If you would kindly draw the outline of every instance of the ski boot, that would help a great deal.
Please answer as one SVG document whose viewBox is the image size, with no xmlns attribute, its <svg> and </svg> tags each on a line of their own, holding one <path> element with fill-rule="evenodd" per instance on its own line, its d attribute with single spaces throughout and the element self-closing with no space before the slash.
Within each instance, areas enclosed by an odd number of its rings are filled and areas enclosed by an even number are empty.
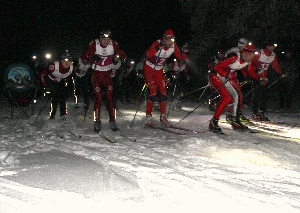
<svg viewBox="0 0 300 213">
<path fill-rule="evenodd" d="M 268 119 L 269 118 L 265 116 L 263 111 L 260 111 L 258 112 L 261 118 L 261 121 L 271 121 Z"/>
<path fill-rule="evenodd" d="M 114 131 L 120 130 L 119 129 L 116 125 L 115 120 L 110 120 L 109 122 L 109 126 L 113 132 Z"/>
<path fill-rule="evenodd" d="M 244 123 L 250 122 L 248 118 L 244 116 L 242 112 L 240 112 L 239 116 L 239 120 L 242 122 L 246 122 Z"/>
<path fill-rule="evenodd" d="M 170 126 L 171 124 L 167 119 L 166 115 L 165 114 L 161 114 L 160 119 L 161 125 L 164 126 Z"/>
<path fill-rule="evenodd" d="M 226 112 L 226 121 L 229 123 L 233 122 L 232 121 L 232 117 L 231 112 Z"/>
<path fill-rule="evenodd" d="M 219 119 L 212 118 L 209 122 L 209 130 L 213 132 L 222 134 L 223 133 L 221 129 L 218 124 Z"/>
<path fill-rule="evenodd" d="M 145 127 L 154 127 L 155 125 L 152 118 L 152 117 L 151 113 L 150 115 L 146 115 L 145 122 L 146 120 Z"/>
<path fill-rule="evenodd" d="M 63 115 L 59 118 L 63 121 L 66 121 L 67 120 L 66 115 Z"/>
<path fill-rule="evenodd" d="M 241 122 L 239 119 L 233 116 L 232 115 L 232 120 L 231 124 L 233 129 L 242 129 L 240 130 L 248 129 L 248 127 L 242 123 Z"/>
<path fill-rule="evenodd" d="M 99 133 L 101 130 L 101 120 L 98 120 L 94 121 L 94 132 Z"/>
</svg>

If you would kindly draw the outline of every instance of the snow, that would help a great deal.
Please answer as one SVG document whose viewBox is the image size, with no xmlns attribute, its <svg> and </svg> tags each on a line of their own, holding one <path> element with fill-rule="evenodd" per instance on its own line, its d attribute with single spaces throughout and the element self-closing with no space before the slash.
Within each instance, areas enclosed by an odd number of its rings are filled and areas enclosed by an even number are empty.
<svg viewBox="0 0 300 213">
<path fill-rule="evenodd" d="M 119 135 L 109 131 L 107 110 L 103 106 L 101 114 L 102 126 L 106 135 L 114 139 L 117 143 L 109 143 L 93 132 L 92 112 L 89 112 L 85 122 L 81 119 L 84 113 L 81 104 L 79 109 L 75 109 L 71 99 L 69 99 L 67 121 L 61 121 L 58 117 L 54 120 L 48 120 L 46 108 L 36 122 L 37 113 L 42 105 L 42 101 L 38 100 L 35 113 L 29 118 L 10 119 L 9 107 L 5 100 L 1 101 L 0 117 L 2 121 L 0 125 L 0 212 L 55 212 L 98 212 L 105 209 L 111 212 L 123 211 L 138 212 L 161 212 L 202 211 L 215 212 L 219 211 L 238 212 L 269 212 L 273 211 L 300 212 L 300 183 L 299 150 L 300 126 L 299 113 L 288 113 L 270 112 L 268 115 L 271 120 L 288 123 L 284 125 L 261 125 L 260 133 L 250 133 L 233 131 L 227 123 L 220 123 L 221 128 L 229 135 L 220 135 L 207 131 L 197 134 L 189 132 L 185 135 L 178 135 L 158 130 L 144 128 L 144 104 L 138 112 L 132 128 L 130 127 L 137 105 L 118 103 L 117 123 L 123 134 L 132 139 L 136 139 L 136 142 L 124 139 Z M 212 115 L 207 106 L 202 105 L 177 125 L 196 130 L 206 130 Z M 171 110 L 169 119 L 175 124 L 189 112 L 199 105 L 190 101 L 184 101 L 182 110 Z M 159 113 L 154 111 L 154 117 L 158 123 Z M 246 108 L 244 113 L 249 116 L 251 111 Z"/>
</svg>

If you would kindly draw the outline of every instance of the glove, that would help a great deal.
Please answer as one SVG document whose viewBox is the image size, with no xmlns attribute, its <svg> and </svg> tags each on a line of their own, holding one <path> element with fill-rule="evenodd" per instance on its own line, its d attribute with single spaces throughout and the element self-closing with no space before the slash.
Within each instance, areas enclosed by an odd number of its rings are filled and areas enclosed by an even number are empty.
<svg viewBox="0 0 300 213">
<path fill-rule="evenodd" d="M 186 77 L 187 83 L 190 79 L 190 76 L 188 74 Z"/>
<path fill-rule="evenodd" d="M 95 61 L 99 61 L 101 57 L 99 56 L 101 55 L 96 54 L 92 56 L 92 60 Z"/>
<path fill-rule="evenodd" d="M 245 84 L 252 84 L 253 83 L 253 79 L 251 78 L 246 78 L 245 80 Z"/>
<path fill-rule="evenodd" d="M 189 52 L 189 48 L 187 47 L 183 47 L 182 50 L 183 53 L 186 54 Z"/>
<path fill-rule="evenodd" d="M 266 86 L 269 80 L 266 78 L 260 78 L 260 83 L 262 86 Z"/>
<path fill-rule="evenodd" d="M 90 63 L 86 60 L 84 59 L 83 58 L 82 62 L 85 66 L 86 65 Z"/>
<path fill-rule="evenodd" d="M 159 46 L 156 47 L 156 49 L 157 51 L 163 49 L 165 47 L 166 43 L 165 41 L 161 41 L 159 45 Z"/>
<path fill-rule="evenodd" d="M 288 73 L 284 73 L 280 76 L 283 78 L 287 77 Z"/>
</svg>

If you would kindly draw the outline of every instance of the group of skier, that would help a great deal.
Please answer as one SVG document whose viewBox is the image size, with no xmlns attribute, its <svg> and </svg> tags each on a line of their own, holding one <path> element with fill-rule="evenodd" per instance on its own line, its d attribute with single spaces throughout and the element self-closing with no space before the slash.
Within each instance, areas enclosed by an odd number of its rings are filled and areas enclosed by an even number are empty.
<svg viewBox="0 0 300 213">
<path fill-rule="evenodd" d="M 178 94 L 169 95 L 172 91 L 168 91 L 165 70 L 166 64 L 171 71 L 171 79 L 174 74 L 173 86 L 181 86 L 178 81 L 180 74 L 187 72 L 186 58 L 189 50 L 187 44 L 180 49 L 175 41 L 175 35 L 173 29 L 169 29 L 164 32 L 163 36 L 152 43 L 139 63 L 135 66 L 133 61 L 129 59 L 116 41 L 112 39 L 112 34 L 110 30 L 103 30 L 98 38 L 91 41 L 86 51 L 72 64 L 72 56 L 67 52 L 62 53 L 61 60 L 50 63 L 40 74 L 42 86 L 50 91 L 52 101 L 50 115 L 50 119 L 54 118 L 59 103 L 60 107 L 60 115 L 64 120 L 66 113 L 66 100 L 65 85 L 72 77 L 76 76 L 76 81 L 75 101 L 78 106 L 78 93 L 84 97 L 84 108 L 86 112 L 90 102 L 90 93 L 94 93 L 94 132 L 101 131 L 100 111 L 104 93 L 107 101 L 107 107 L 109 114 L 109 125 L 112 130 L 118 130 L 115 120 L 115 113 L 117 100 L 123 101 L 123 94 L 129 103 L 129 95 L 134 90 L 132 85 L 136 84 L 148 91 L 146 106 L 145 127 L 151 127 L 155 125 L 152 118 L 153 103 L 158 100 L 160 115 L 160 121 L 163 126 L 171 125 L 167 118 L 167 105 L 168 99 L 172 101 Z M 265 48 L 258 50 L 248 39 L 240 38 L 237 46 L 225 51 L 219 48 L 217 56 L 213 57 L 208 63 L 209 73 L 208 78 L 211 89 L 210 106 L 212 106 L 212 95 L 218 93 L 219 98 L 215 108 L 213 117 L 209 123 L 209 130 L 216 132 L 223 132 L 218 124 L 219 118 L 226 108 L 226 120 L 236 129 L 248 129 L 242 121 L 250 121 L 242 114 L 243 100 L 243 95 L 238 77 L 238 72 L 242 73 L 246 83 L 250 82 L 252 96 L 252 120 L 269 121 L 265 115 L 268 84 L 268 69 L 270 65 L 278 74 L 278 80 L 285 77 L 278 61 L 277 56 L 273 51 L 277 45 L 272 41 L 265 42 Z M 174 55 L 174 61 L 168 65 L 167 60 Z M 130 76 L 134 76 L 135 80 L 130 82 Z M 121 78 L 123 87 L 119 87 Z"/>
<path fill-rule="evenodd" d="M 110 30 L 103 30 L 98 38 L 91 41 L 87 49 L 78 60 L 73 64 L 71 54 L 67 51 L 62 54 L 59 61 L 55 61 L 48 64 L 40 73 L 41 84 L 45 91 L 50 91 L 52 103 L 51 104 L 50 119 L 54 119 L 59 104 L 60 106 L 60 117 L 65 120 L 66 110 L 66 84 L 72 79 L 77 84 L 75 94 L 75 106 L 79 105 L 77 97 L 80 93 L 84 98 L 84 109 L 87 110 L 92 89 L 94 97 L 94 131 L 97 132 L 101 131 L 100 111 L 104 93 L 107 101 L 107 107 L 109 114 L 109 125 L 112 130 L 118 130 L 115 120 L 116 99 L 119 97 L 121 101 L 120 93 L 125 92 L 125 99 L 129 103 L 129 95 L 132 84 L 128 79 L 132 73 L 140 80 L 145 78 L 145 84 L 149 92 L 147 100 L 146 113 L 146 126 L 150 127 L 154 125 L 152 119 L 152 110 L 155 96 L 159 96 L 160 115 L 160 120 L 163 125 L 170 125 L 166 115 L 166 111 L 168 95 L 163 68 L 170 56 L 174 53 L 180 66 L 179 71 L 184 66 L 187 55 L 188 49 L 183 47 L 182 52 L 175 42 L 175 35 L 173 29 L 167 29 L 164 33 L 161 39 L 154 41 L 148 49 L 145 54 L 138 70 L 133 70 L 133 65 L 124 51 L 120 49 L 119 45 L 116 41 L 112 39 L 112 34 Z M 120 90 L 118 88 L 119 81 L 117 73 L 121 70 L 122 83 L 127 85 Z M 128 62 L 123 70 L 122 64 L 126 61 Z"/>
<path fill-rule="evenodd" d="M 216 91 L 219 95 L 219 100 L 216 106 L 213 118 L 209 121 L 209 129 L 215 132 L 223 133 L 218 124 L 219 119 L 224 110 L 227 108 L 226 116 L 226 120 L 231 123 L 232 127 L 236 129 L 245 129 L 249 128 L 242 122 L 249 121 L 242 113 L 243 101 L 243 96 L 237 72 L 241 72 L 246 83 L 250 82 L 251 86 L 252 100 L 252 119 L 256 121 L 268 121 L 269 119 L 265 115 L 267 102 L 268 76 L 268 69 L 270 65 L 278 74 L 278 79 L 286 77 L 281 68 L 278 62 L 277 55 L 273 52 L 277 44 L 272 41 L 267 41 L 263 49 L 257 50 L 255 46 L 245 38 L 241 38 L 238 42 L 238 46 L 231 48 L 226 52 L 219 55 L 213 59 L 208 63 L 209 73 L 209 82 L 215 91 L 212 92 L 213 95 Z"/>
</svg>

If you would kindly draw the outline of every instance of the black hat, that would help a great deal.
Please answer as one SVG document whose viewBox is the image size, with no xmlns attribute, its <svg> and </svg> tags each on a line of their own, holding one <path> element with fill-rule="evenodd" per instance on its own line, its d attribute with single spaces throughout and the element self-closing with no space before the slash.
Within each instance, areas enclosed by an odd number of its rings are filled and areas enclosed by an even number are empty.
<svg viewBox="0 0 300 213">
<path fill-rule="evenodd" d="M 61 58 L 63 60 L 72 60 L 72 57 L 71 52 L 70 54 L 68 50 L 65 50 L 61 55 L 60 59 Z"/>
</svg>

